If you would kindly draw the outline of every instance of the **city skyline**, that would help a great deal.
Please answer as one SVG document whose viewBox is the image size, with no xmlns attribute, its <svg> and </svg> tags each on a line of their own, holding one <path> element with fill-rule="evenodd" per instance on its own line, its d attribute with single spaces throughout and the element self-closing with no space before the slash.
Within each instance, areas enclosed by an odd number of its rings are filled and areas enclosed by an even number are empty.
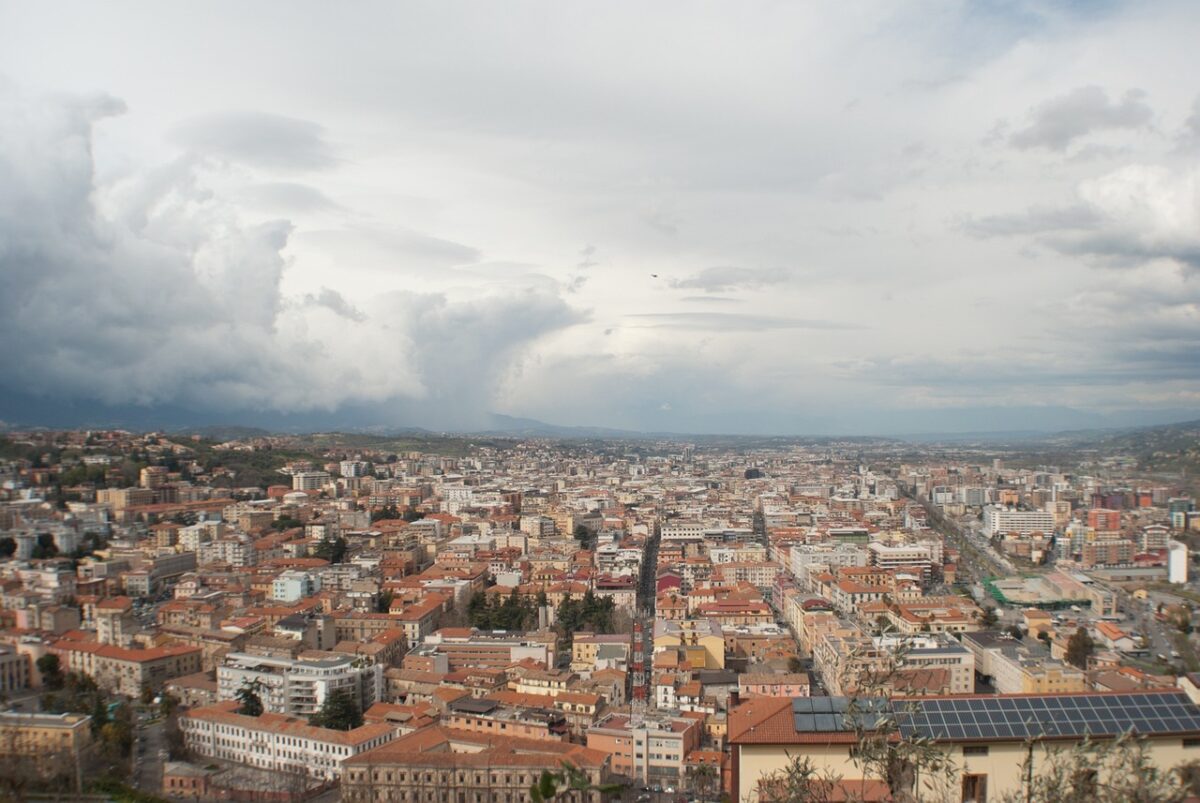
<svg viewBox="0 0 1200 803">
<path fill-rule="evenodd" d="M 1158 424 L 1200 418 L 1200 172 L 1200 88 L 1178 77 L 1198 73 L 1195 3 L 967 3 L 792 6 L 368 4 L 337 10 L 318 4 L 218 4 L 202 17 L 182 8 L 0 3 L 0 339 L 0 421 L 16 424 L 243 424 L 278 429 L 405 427 L 460 431 L 492 430 L 496 414 L 552 423 L 646 432 L 808 435 L 1037 430 Z"/>
</svg>

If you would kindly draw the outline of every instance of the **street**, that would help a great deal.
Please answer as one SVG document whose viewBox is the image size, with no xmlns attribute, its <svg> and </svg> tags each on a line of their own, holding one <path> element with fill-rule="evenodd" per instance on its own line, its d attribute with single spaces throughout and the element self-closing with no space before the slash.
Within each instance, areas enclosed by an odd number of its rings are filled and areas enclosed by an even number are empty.
<svg viewBox="0 0 1200 803">
<path fill-rule="evenodd" d="M 137 788 L 153 794 L 158 793 L 162 789 L 163 770 L 166 757 L 166 743 L 164 735 L 164 720 L 160 719 L 148 722 L 141 721 L 143 714 L 139 713 L 136 727 L 134 731 L 133 766 L 130 783 Z"/>
</svg>

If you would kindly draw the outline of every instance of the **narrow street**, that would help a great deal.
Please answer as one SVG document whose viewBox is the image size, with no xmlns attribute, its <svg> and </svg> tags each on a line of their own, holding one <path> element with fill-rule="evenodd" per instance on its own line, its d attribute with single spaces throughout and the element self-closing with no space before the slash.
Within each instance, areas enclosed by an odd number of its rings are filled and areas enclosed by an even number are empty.
<svg viewBox="0 0 1200 803">
<path fill-rule="evenodd" d="M 134 735 L 132 785 L 139 789 L 155 793 L 162 789 L 163 770 L 166 757 L 166 743 L 164 733 L 164 724 L 162 720 L 144 723 L 139 719 Z"/>
</svg>

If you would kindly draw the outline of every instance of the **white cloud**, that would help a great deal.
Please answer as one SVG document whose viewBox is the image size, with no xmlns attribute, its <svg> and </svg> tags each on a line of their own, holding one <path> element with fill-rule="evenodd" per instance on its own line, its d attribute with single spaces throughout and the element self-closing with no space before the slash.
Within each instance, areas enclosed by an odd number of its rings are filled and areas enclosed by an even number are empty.
<svg viewBox="0 0 1200 803">
<path fill-rule="evenodd" d="M 974 388 L 1022 355 L 1069 354 L 1070 371 L 1050 364 L 1007 388 L 988 383 L 996 403 L 1116 409 L 1146 404 L 1133 383 L 1176 382 L 1160 403 L 1176 404 L 1200 390 L 1182 355 L 1198 344 L 1184 303 L 1154 306 L 1151 295 L 1184 291 L 1156 271 L 1197 265 L 1195 89 L 1176 77 L 1200 72 L 1196 3 L 1012 4 L 758 4 L 706 7 L 680 2 L 482 9 L 452 2 L 418 6 L 366 2 L 338 14 L 319 4 L 228 4 L 201 18 L 169 6 L 75 4 L 69 30 L 38 3 L 8 15 L 0 29 L 0 72 L 30 93 L 68 91 L 75 100 L 18 104 L 0 118 L 0 333 L 20 344 L 0 364 L 19 386 L 73 398 L 263 410 L 348 410 L 338 421 L 453 425 L 494 409 L 566 423 L 661 427 L 668 386 L 671 426 L 731 431 L 748 415 L 757 427 L 862 426 L 888 420 L 888 409 L 976 404 L 979 429 L 996 415 Z M 1135 296 L 1144 328 L 1132 314 L 1086 316 L 1082 292 Z"/>
</svg>

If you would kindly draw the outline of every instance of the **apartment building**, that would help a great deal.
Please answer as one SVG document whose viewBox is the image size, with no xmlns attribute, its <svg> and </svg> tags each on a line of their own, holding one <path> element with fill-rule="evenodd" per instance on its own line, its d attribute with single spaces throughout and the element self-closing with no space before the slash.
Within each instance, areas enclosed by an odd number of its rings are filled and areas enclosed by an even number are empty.
<svg viewBox="0 0 1200 803">
<path fill-rule="evenodd" d="M 611 668 L 623 668 L 627 665 L 631 643 L 631 637 L 624 634 L 601 634 L 580 632 L 575 634 L 572 641 L 572 653 L 571 670 L 578 672 L 588 672 L 596 669 Z"/>
<path fill-rule="evenodd" d="M 1023 535 L 1038 532 L 1049 534 L 1055 531 L 1054 514 L 1043 510 L 1019 510 L 1012 508 L 996 506 L 984 507 L 983 515 L 984 531 L 988 536 L 1007 533 L 1015 533 Z"/>
<path fill-rule="evenodd" d="M 426 636 L 423 641 L 422 647 L 447 656 L 450 670 L 477 667 L 503 667 L 528 659 L 550 666 L 554 666 L 556 637 L 554 633 L 547 631 L 529 632 L 481 631 L 471 628 L 444 628 Z"/>
<path fill-rule="evenodd" d="M 232 653 L 217 670 L 218 696 L 220 700 L 233 700 L 244 685 L 257 683 L 260 688 L 259 694 L 267 711 L 279 714 L 307 717 L 317 712 L 333 693 L 342 690 L 349 691 L 364 711 L 383 697 L 383 667 L 360 658 L 340 656 L 315 660 L 296 659 Z"/>
<path fill-rule="evenodd" d="M 24 690 L 30 687 L 32 678 L 31 655 L 24 651 L 20 651 L 8 646 L 0 646 L 0 694 L 9 695 L 15 692 Z"/>
<path fill-rule="evenodd" d="M 9 777 L 16 782 L 34 780 L 45 782 L 52 781 L 63 790 L 69 788 L 81 792 L 83 780 L 82 763 L 93 742 L 90 716 L 74 713 L 52 714 L 42 713 L 0 712 L 0 763 L 20 770 Z"/>
<path fill-rule="evenodd" d="M 738 693 L 741 698 L 756 696 L 785 697 L 806 697 L 810 695 L 810 679 L 806 673 L 790 673 L 786 674 L 738 674 Z"/>
<path fill-rule="evenodd" d="M 137 699 L 145 690 L 159 692 L 168 680 L 201 671 L 202 649 L 189 646 L 166 646 L 143 649 L 125 648 L 88 641 L 62 640 L 51 645 L 50 651 L 59 655 L 61 663 L 66 669 L 87 674 L 104 690 Z"/>
<path fill-rule="evenodd" d="M 612 772 L 645 783 L 678 784 L 684 780 L 684 769 L 687 756 L 701 745 L 702 718 L 661 715 L 644 717 L 613 713 L 603 718 L 587 730 L 587 747 L 610 755 Z"/>
<path fill-rule="evenodd" d="M 603 752 L 564 742 L 480 733 L 436 725 L 402 736 L 382 746 L 346 759 L 341 782 L 341 798 L 344 803 L 377 803 L 382 800 L 397 803 L 457 803 L 461 801 L 496 803 L 523 803 L 529 799 L 529 790 L 538 780 L 544 770 L 558 771 L 565 762 L 582 771 L 592 785 L 610 781 L 609 757 Z M 595 791 L 574 793 L 581 803 L 600 803 L 601 795 Z"/>
<path fill-rule="evenodd" d="M 286 603 L 293 603 L 317 593 L 322 589 L 322 578 L 320 573 L 297 570 L 284 570 L 273 580 L 271 598 L 276 601 Z"/>
<path fill-rule="evenodd" d="M 446 724 L 450 727 L 471 732 L 501 735 L 541 740 L 567 741 L 569 729 L 564 713 L 549 706 L 549 699 L 546 706 L 508 706 L 494 699 L 468 697 L 451 702 L 448 707 Z"/>
<path fill-rule="evenodd" d="M 1086 674 L 1077 668 L 1052 658 L 1044 647 L 1019 641 L 1004 633 L 984 631 L 962 634 L 962 646 L 976 657 L 976 672 L 990 678 L 997 692 L 1003 694 L 1034 693 L 1063 693 L 1084 691 L 1088 689 Z"/>
<path fill-rule="evenodd" d="M 180 717 L 180 726 L 186 747 L 197 755 L 241 764 L 278 773 L 300 775 L 323 780 L 335 780 L 341 776 L 343 762 L 354 756 L 385 744 L 395 736 L 393 725 L 385 723 L 368 723 L 347 732 L 310 726 L 305 720 L 274 713 L 265 713 L 255 718 L 236 713 L 237 701 L 225 701 L 212 706 L 192 709 Z"/>
<path fill-rule="evenodd" d="M 669 621 L 659 620 L 654 621 L 653 646 L 655 653 L 665 649 L 683 648 L 692 666 L 699 668 L 719 669 L 725 667 L 725 643 L 722 629 L 719 623 L 708 619 Z"/>
</svg>

